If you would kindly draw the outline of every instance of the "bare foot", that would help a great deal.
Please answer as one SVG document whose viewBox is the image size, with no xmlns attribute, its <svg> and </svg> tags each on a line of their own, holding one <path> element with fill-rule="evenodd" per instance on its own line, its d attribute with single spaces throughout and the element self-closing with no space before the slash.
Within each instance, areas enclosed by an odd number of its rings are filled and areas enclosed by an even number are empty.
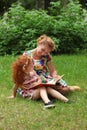
<svg viewBox="0 0 87 130">
<path fill-rule="evenodd" d="M 78 86 L 69 86 L 70 91 L 72 91 L 72 92 L 76 90 L 79 91 L 82 89 Z"/>
</svg>

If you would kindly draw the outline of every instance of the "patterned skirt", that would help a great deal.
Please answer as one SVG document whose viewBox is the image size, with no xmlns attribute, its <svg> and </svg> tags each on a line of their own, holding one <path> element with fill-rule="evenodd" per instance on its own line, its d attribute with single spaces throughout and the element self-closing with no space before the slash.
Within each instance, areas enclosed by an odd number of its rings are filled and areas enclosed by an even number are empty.
<svg viewBox="0 0 87 130">
<path fill-rule="evenodd" d="M 53 79 L 54 81 L 53 77 L 51 77 L 49 73 L 45 72 L 43 73 L 42 73 L 39 75 L 42 81 L 42 83 L 47 83 L 52 81 Z M 59 86 L 66 87 L 67 85 L 67 83 L 62 79 L 61 79 L 57 81 L 56 85 Z"/>
</svg>

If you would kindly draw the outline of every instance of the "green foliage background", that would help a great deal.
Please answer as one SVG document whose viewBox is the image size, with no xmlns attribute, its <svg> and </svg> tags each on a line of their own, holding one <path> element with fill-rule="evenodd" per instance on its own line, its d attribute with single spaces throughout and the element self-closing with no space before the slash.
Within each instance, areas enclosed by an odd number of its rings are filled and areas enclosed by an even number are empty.
<svg viewBox="0 0 87 130">
<path fill-rule="evenodd" d="M 11 54 L 19 54 L 23 52 L 24 50 L 31 49 L 35 48 L 36 44 L 36 39 L 42 34 L 46 34 L 50 36 L 55 42 L 56 46 L 56 51 L 55 49 L 54 53 L 73 53 L 78 52 L 81 50 L 87 50 L 87 22 L 84 17 L 83 11 L 81 5 L 77 2 L 71 2 L 65 7 L 61 8 L 61 6 L 60 2 L 51 2 L 51 6 L 49 10 L 50 10 L 50 14 L 47 14 L 47 12 L 43 10 L 26 10 L 19 4 L 13 4 L 0 20 L 0 55 Z"/>
</svg>

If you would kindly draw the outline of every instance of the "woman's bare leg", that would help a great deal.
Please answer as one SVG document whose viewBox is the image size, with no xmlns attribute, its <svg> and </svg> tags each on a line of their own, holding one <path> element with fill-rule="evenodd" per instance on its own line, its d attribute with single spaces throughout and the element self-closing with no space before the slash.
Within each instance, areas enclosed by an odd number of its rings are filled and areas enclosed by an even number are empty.
<svg viewBox="0 0 87 130">
<path fill-rule="evenodd" d="M 54 89 L 63 94 L 65 94 L 69 92 L 73 92 L 77 90 L 78 91 L 82 89 L 78 86 L 67 86 L 63 88 L 62 86 L 55 86 Z"/>
<path fill-rule="evenodd" d="M 68 90 L 71 92 L 78 90 L 77 91 L 81 90 L 82 89 L 78 86 L 67 86 Z"/>
<path fill-rule="evenodd" d="M 48 87 L 47 90 L 48 94 L 57 99 L 60 99 L 61 101 L 68 102 L 70 100 L 64 96 L 60 93 L 54 89 L 50 87 Z"/>
</svg>

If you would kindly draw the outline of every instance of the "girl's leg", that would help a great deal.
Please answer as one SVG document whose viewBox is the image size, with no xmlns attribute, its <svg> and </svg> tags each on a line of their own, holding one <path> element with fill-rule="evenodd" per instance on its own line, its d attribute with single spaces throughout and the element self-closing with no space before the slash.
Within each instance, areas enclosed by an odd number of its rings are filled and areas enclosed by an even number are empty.
<svg viewBox="0 0 87 130">
<path fill-rule="evenodd" d="M 47 90 L 48 94 L 57 99 L 60 99 L 61 101 L 68 102 L 70 100 L 68 99 L 60 93 L 54 89 L 50 87 L 48 87 Z"/>
<path fill-rule="evenodd" d="M 45 87 L 41 87 L 40 90 L 40 95 L 42 99 L 44 102 L 45 103 L 51 102 L 50 101 L 49 97 L 48 99 L 47 91 Z"/>
<path fill-rule="evenodd" d="M 34 90 L 32 97 L 33 100 L 36 100 L 40 98 L 41 97 L 45 104 L 46 103 L 50 102 L 50 101 L 48 97 L 47 92 L 47 91 L 45 87 L 40 87 L 42 88 L 38 88 Z"/>
<path fill-rule="evenodd" d="M 41 87 L 41 88 L 36 89 L 33 94 L 33 98 L 31 98 L 35 100 L 38 99 L 40 96 L 44 102 L 45 106 L 43 107 L 48 108 L 55 107 L 55 105 L 50 101 L 48 97 L 46 88 L 45 87 Z"/>
<path fill-rule="evenodd" d="M 32 99 L 35 100 L 39 99 L 40 97 L 40 89 L 38 88 L 36 89 L 35 89 L 32 95 Z"/>
</svg>

